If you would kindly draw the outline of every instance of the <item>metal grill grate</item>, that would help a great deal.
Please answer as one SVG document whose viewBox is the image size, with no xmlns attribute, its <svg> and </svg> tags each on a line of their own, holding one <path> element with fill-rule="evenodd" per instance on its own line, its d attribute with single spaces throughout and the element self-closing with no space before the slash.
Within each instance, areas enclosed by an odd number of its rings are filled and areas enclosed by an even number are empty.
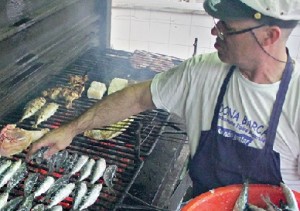
<svg viewBox="0 0 300 211">
<path fill-rule="evenodd" d="M 113 210 L 116 204 L 121 202 L 124 198 L 133 182 L 143 165 L 143 162 L 151 152 L 162 135 L 162 130 L 164 126 L 171 126 L 176 127 L 176 123 L 169 122 L 169 114 L 161 110 L 145 111 L 138 115 L 131 117 L 133 121 L 127 129 L 120 135 L 115 138 L 101 141 L 88 138 L 82 135 L 76 136 L 70 146 L 66 149 L 70 153 L 84 154 L 94 159 L 104 158 L 109 166 L 114 164 L 118 166 L 117 174 L 113 181 L 113 185 L 114 193 L 107 190 L 105 184 L 97 201 L 89 210 Z M 136 70 L 131 66 L 129 61 L 130 53 L 119 51 L 110 50 L 104 51 L 99 51 L 95 49 L 91 49 L 67 67 L 58 75 L 52 76 L 48 81 L 41 85 L 39 90 L 28 95 L 27 99 L 31 99 L 35 97 L 41 96 L 41 91 L 59 85 L 67 85 L 69 75 L 83 75 L 88 73 L 89 80 L 85 87 L 87 89 L 92 80 L 102 81 L 108 85 L 111 80 L 116 77 L 128 79 L 132 82 L 144 80 L 152 78 L 156 73 L 147 69 Z M 68 109 L 64 108 L 64 102 L 58 101 L 61 106 L 55 114 L 46 121 L 40 124 L 38 128 L 57 128 L 62 124 L 71 120 L 93 105 L 97 101 L 88 99 L 85 91 L 80 98 L 74 101 L 72 108 Z M 22 102 L 19 107 L 3 118 L 0 122 L 2 126 L 18 122 L 22 115 L 23 108 L 27 102 Z M 45 163 L 38 165 L 34 163 L 28 163 L 29 172 L 39 172 L 41 175 L 40 181 L 47 174 L 48 169 Z M 17 125 L 25 129 L 31 129 L 34 122 L 34 116 Z M 11 192 L 10 198 L 22 195 L 23 181 Z M 72 203 L 72 197 L 68 197 L 61 203 L 67 211 Z M 13 159 L 25 159 L 25 152 L 13 157 Z M 51 173 L 56 178 L 62 177 L 63 169 L 62 171 Z M 73 175 L 70 180 L 72 183 L 77 181 L 78 175 Z M 39 197 L 34 202 L 39 203 L 43 198 Z M 103 179 L 98 182 L 103 183 Z M 179 63 L 181 61 L 174 61 Z"/>
</svg>

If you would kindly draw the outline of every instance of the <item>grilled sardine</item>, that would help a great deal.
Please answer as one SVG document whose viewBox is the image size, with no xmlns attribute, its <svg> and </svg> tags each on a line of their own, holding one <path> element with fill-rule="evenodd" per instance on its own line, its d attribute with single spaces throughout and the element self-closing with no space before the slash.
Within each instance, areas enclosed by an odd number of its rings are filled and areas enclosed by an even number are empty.
<svg viewBox="0 0 300 211">
<path fill-rule="evenodd" d="M 44 105 L 39 112 L 35 123 L 35 124 L 32 126 L 36 128 L 41 122 L 45 121 L 49 118 L 56 112 L 59 107 L 60 106 L 56 103 L 49 103 L 45 105 Z"/>
<path fill-rule="evenodd" d="M 23 120 L 28 118 L 32 116 L 44 106 L 46 102 L 46 99 L 43 97 L 39 97 L 37 98 L 36 98 L 32 100 L 27 103 L 24 109 L 24 112 L 22 118 L 18 121 L 20 122 L 24 121 Z"/>
</svg>

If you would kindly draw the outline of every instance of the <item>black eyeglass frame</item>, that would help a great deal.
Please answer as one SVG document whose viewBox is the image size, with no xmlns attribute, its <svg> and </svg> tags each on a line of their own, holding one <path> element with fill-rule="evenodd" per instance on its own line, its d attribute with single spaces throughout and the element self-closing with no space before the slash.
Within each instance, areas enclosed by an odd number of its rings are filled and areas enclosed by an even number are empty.
<svg viewBox="0 0 300 211">
<path fill-rule="evenodd" d="M 218 36 L 221 40 L 224 40 L 226 36 L 229 36 L 241 34 L 252 31 L 252 30 L 263 27 L 264 26 L 266 26 L 266 24 L 262 24 L 252 27 L 244 29 L 243 29 L 236 31 L 231 31 L 223 32 L 218 28 L 217 23 L 215 19 L 213 19 L 214 21 L 215 29 L 217 30 Z M 225 28 L 227 28 L 226 26 L 225 24 Z"/>
</svg>

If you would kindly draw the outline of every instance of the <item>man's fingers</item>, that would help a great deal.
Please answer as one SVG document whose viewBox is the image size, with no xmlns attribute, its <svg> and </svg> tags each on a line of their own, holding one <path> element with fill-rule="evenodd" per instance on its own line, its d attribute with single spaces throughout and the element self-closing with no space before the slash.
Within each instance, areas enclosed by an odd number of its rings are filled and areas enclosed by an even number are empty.
<svg viewBox="0 0 300 211">
<path fill-rule="evenodd" d="M 54 145 L 49 148 L 48 149 L 44 154 L 44 159 L 48 159 L 51 158 L 52 155 L 59 151 L 59 149 L 55 146 L 57 145 Z"/>
<path fill-rule="evenodd" d="M 40 140 L 32 144 L 31 145 L 27 154 L 26 159 L 26 160 L 30 160 L 31 156 L 34 154 L 41 148 L 49 145 L 47 141 L 43 139 L 40 139 Z"/>
</svg>

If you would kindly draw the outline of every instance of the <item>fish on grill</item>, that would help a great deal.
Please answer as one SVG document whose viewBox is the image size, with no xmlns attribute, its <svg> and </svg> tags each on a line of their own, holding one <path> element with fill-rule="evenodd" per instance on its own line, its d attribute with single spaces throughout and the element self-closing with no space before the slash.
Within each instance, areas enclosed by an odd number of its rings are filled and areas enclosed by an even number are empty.
<svg viewBox="0 0 300 211">
<path fill-rule="evenodd" d="M 23 120 L 28 118 L 32 116 L 45 105 L 46 101 L 47 100 L 43 97 L 39 97 L 37 98 L 36 98 L 32 100 L 27 103 L 24 109 L 24 112 L 22 118 L 18 121 L 20 122 L 24 121 Z"/>
<path fill-rule="evenodd" d="M 53 207 L 48 211 L 63 211 L 63 207 L 61 205 L 57 205 Z"/>
<path fill-rule="evenodd" d="M 33 126 L 34 128 L 38 128 L 37 127 L 41 122 L 45 121 L 49 118 L 56 112 L 59 107 L 59 104 L 55 103 L 48 103 L 42 107 L 38 113 L 38 114 L 35 124 Z"/>
<path fill-rule="evenodd" d="M 33 192 L 35 198 L 43 194 L 44 193 L 54 184 L 55 180 L 53 177 L 49 176 L 47 176 L 37 189 L 34 193 Z"/>
<path fill-rule="evenodd" d="M 21 204 L 18 209 L 18 211 L 30 211 L 30 209 L 31 209 L 33 205 L 34 195 L 32 194 L 24 198 Z"/>
<path fill-rule="evenodd" d="M 17 161 L 13 162 L 10 166 L 0 177 L 0 188 L 2 188 L 14 175 L 20 167 L 22 163 L 22 160 L 20 159 Z"/>
<path fill-rule="evenodd" d="M 46 207 L 48 208 L 51 208 L 56 205 L 70 195 L 75 187 L 75 183 L 70 183 L 65 185 L 63 186 L 65 187 L 63 187 L 59 190 L 58 191 L 51 200 L 50 204 Z"/>
<path fill-rule="evenodd" d="M 81 169 L 87 162 L 89 158 L 89 157 L 85 155 L 81 155 L 77 161 L 75 165 L 72 169 L 70 173 L 72 175 L 76 173 L 81 170 Z"/>
<path fill-rule="evenodd" d="M 0 153 L 2 156 L 11 157 L 11 156 L 19 153 L 28 147 L 30 144 L 39 139 L 48 132 L 49 132 L 49 129 L 33 130 L 27 130 L 19 128 L 14 124 L 8 124 L 1 130 L 0 135 Z"/>
<path fill-rule="evenodd" d="M 9 180 L 6 188 L 6 192 L 10 192 L 18 183 L 19 185 L 19 182 L 25 178 L 28 173 L 27 167 L 25 162 L 21 164 L 21 165 L 13 175 L 10 180 Z"/>
<path fill-rule="evenodd" d="M 88 191 L 86 182 L 81 182 L 77 184 L 76 187 L 74 195 L 74 199 L 72 207 L 72 210 L 78 210 L 78 208 L 87 192 Z"/>
<path fill-rule="evenodd" d="M 90 183 L 93 184 L 100 178 L 102 177 L 106 168 L 106 162 L 104 158 L 101 158 L 97 160 L 92 170 L 92 173 L 90 177 Z"/>
<path fill-rule="evenodd" d="M 114 190 L 112 189 L 113 185 L 113 180 L 116 174 L 117 170 L 117 165 L 111 165 L 107 167 L 104 173 L 103 178 L 105 183 L 109 190 Z"/>
<path fill-rule="evenodd" d="M 23 196 L 19 196 L 17 197 L 12 199 L 8 202 L 6 204 L 3 208 L 3 210 L 7 211 L 11 211 L 15 210 L 18 206 L 23 200 Z"/>
<path fill-rule="evenodd" d="M 8 200 L 9 194 L 8 192 L 5 192 L 1 194 L 0 197 L 0 210 L 6 205 Z"/>
<path fill-rule="evenodd" d="M 82 202 L 79 207 L 79 210 L 83 210 L 94 204 L 99 196 L 102 189 L 102 184 L 95 184 L 97 185 L 93 185 L 93 186 L 89 192 L 85 195 L 82 201 Z"/>
<path fill-rule="evenodd" d="M 38 204 L 34 206 L 31 210 L 32 211 L 44 211 L 45 209 L 45 205 L 43 204 Z"/>
<path fill-rule="evenodd" d="M 2 160 L 0 164 L 0 175 L 7 169 L 9 168 L 12 163 L 12 161 L 10 160 Z"/>
<path fill-rule="evenodd" d="M 54 194 L 65 185 L 68 183 L 71 175 L 65 175 L 55 181 L 54 183 L 47 192 L 47 195 L 45 196 L 45 200 L 50 200 L 53 194 Z"/>
<path fill-rule="evenodd" d="M 29 195 L 33 190 L 35 185 L 36 185 L 37 181 L 38 181 L 39 175 L 38 173 L 30 173 L 24 183 L 24 195 L 25 197 Z"/>
<path fill-rule="evenodd" d="M 81 170 L 80 173 L 79 181 L 82 181 L 87 178 L 91 175 L 92 169 L 95 164 L 95 160 L 91 158 L 84 166 Z"/>
</svg>

